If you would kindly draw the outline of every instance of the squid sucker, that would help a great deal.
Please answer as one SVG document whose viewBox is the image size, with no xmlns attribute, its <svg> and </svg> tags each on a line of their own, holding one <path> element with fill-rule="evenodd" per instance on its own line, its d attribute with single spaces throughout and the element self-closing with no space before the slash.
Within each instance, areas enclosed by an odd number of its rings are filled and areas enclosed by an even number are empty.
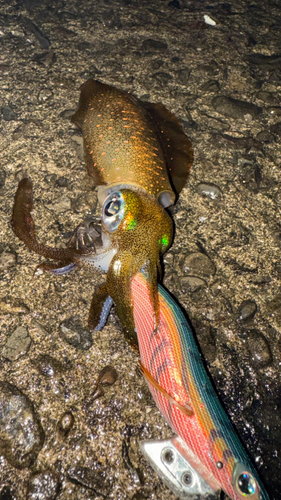
<svg viewBox="0 0 281 500">
<path fill-rule="evenodd" d="M 171 244 L 173 236 L 173 223 L 166 209 L 173 204 L 184 186 L 193 160 L 193 149 L 179 122 L 163 105 L 142 102 L 126 92 L 90 79 L 82 85 L 79 108 L 71 120 L 82 129 L 87 170 L 98 189 L 98 199 L 102 207 L 102 221 L 100 226 L 87 218 L 76 228 L 66 248 L 61 249 L 47 246 L 37 241 L 34 222 L 32 217 L 33 201 L 32 181 L 28 178 L 21 179 L 16 193 L 11 224 L 16 235 L 33 251 L 58 263 L 43 263 L 39 267 L 54 274 L 64 274 L 77 267 L 99 268 L 106 272 L 106 282 L 94 292 L 89 315 L 89 329 L 98 330 L 103 328 L 113 303 L 123 326 L 126 339 L 140 355 L 140 366 L 158 408 L 176 434 L 173 439 L 140 443 L 141 449 L 158 474 L 178 497 L 189 500 L 218 500 L 222 490 L 233 500 L 270 500 L 264 488 L 218 399 L 206 372 L 194 339 L 192 330 L 181 309 L 167 291 L 158 284 L 161 269 L 160 260 Z"/>
<path fill-rule="evenodd" d="M 31 214 L 33 203 L 32 181 L 25 177 L 19 184 L 16 195 L 11 223 L 15 233 L 29 248 L 42 256 L 59 261 L 57 266 L 47 263 L 40 266 L 44 270 L 59 274 L 72 270 L 76 266 L 88 266 L 99 267 L 107 272 L 106 283 L 97 290 L 93 297 L 88 321 L 90 329 L 96 329 L 100 324 L 100 318 L 108 303 L 108 296 L 113 300 L 127 339 L 134 348 L 138 350 L 133 313 L 133 309 L 130 285 L 133 276 L 145 266 L 155 313 L 154 323 L 156 328 L 159 320 L 159 312 L 157 279 L 160 272 L 160 257 L 171 245 L 173 230 L 172 220 L 165 209 L 174 203 L 178 195 L 184 186 L 193 160 L 193 151 L 189 140 L 184 133 L 179 121 L 162 105 L 142 102 L 126 92 L 93 80 L 89 80 L 82 85 L 78 110 L 70 120 L 82 129 L 87 172 L 98 188 L 98 199 L 103 208 L 102 227 L 99 252 L 84 244 L 83 231 L 87 232 L 84 223 L 78 226 L 66 249 L 48 247 L 37 241 L 34 224 Z"/>
</svg>

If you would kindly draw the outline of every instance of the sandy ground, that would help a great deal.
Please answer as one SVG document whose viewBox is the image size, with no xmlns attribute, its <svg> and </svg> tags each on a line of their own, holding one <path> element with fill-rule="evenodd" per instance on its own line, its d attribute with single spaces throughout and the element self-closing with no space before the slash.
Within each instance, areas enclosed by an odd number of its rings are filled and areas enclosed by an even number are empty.
<svg viewBox="0 0 281 500">
<path fill-rule="evenodd" d="M 104 331 L 93 335 L 92 344 L 87 337 L 87 317 L 93 290 L 104 278 L 101 274 L 78 271 L 65 276 L 33 275 L 40 258 L 26 249 L 13 233 L 9 224 L 17 183 L 25 173 L 34 180 L 35 202 L 34 215 L 39 239 L 51 245 L 62 246 L 82 218 L 96 211 L 96 193 L 86 177 L 79 133 L 68 119 L 78 102 L 80 85 L 90 77 L 132 93 L 141 99 L 162 103 L 180 119 L 194 147 L 195 159 L 189 180 L 172 212 L 176 230 L 174 244 L 165 259 L 165 283 L 189 314 L 211 375 L 222 400 L 273 500 L 280 500 L 281 482 L 280 331 L 281 311 L 280 210 L 281 62 L 280 49 L 281 5 L 277 0 L 249 2 L 238 0 L 227 3 L 180 0 L 168 1 L 85 1 L 10 0 L 0 2 L 0 96 L 1 110 L 0 133 L 1 164 L 0 171 L 0 352 L 1 380 L 6 380 L 22 391 L 31 401 L 44 431 L 44 445 L 32 464 L 20 470 L 13 467 L 3 455 L 0 461 L 0 499 L 35 499 L 34 473 L 48 471 L 55 483 L 53 496 L 47 496 L 41 474 L 39 482 L 42 499 L 79 500 L 102 498 L 98 493 L 107 491 L 106 498 L 167 500 L 175 498 L 153 472 L 138 450 L 138 440 L 170 436 L 171 432 L 159 413 L 137 368 L 139 360 L 124 339 L 114 309 Z M 85 404 L 93 390 L 101 369 L 109 364 L 117 370 L 119 380 L 89 405 Z M 72 317 L 86 338 L 73 345 L 62 335 L 61 323 Z M 70 412 L 75 421 L 69 432 L 59 432 L 58 424 L 65 412 Z M 26 328 L 12 351 L 7 342 L 19 326 Z M 93 476 L 77 482 L 78 467 L 90 468 Z M 203 15 L 207 15 L 216 23 L 206 24 Z M 237 101 L 216 99 L 223 96 Z"/>
</svg>

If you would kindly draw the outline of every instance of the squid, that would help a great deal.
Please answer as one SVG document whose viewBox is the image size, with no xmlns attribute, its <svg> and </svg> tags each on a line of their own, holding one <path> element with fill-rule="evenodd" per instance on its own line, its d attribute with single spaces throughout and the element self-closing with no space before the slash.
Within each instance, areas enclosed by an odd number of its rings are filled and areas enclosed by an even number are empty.
<svg viewBox="0 0 281 500">
<path fill-rule="evenodd" d="M 158 408 L 176 434 L 171 440 L 140 443 L 141 450 L 159 475 L 179 497 L 191 500 L 206 499 L 218 499 L 222 490 L 233 500 L 270 500 L 259 478 L 223 409 L 217 397 L 201 360 L 191 328 L 182 311 L 168 292 L 158 284 L 161 274 L 161 257 L 171 245 L 173 237 L 173 223 L 167 209 L 174 204 L 185 184 L 193 161 L 192 147 L 179 122 L 163 105 L 142 102 L 126 92 L 93 80 L 89 80 L 82 85 L 79 106 L 71 120 L 83 131 L 84 150 L 87 172 L 97 186 L 99 203 L 102 207 L 102 220 L 101 225 L 92 220 L 84 220 L 75 230 L 66 248 L 53 248 L 38 242 L 32 217 L 33 201 L 32 179 L 22 178 L 16 193 L 11 223 L 15 234 L 29 249 L 46 258 L 53 259 L 57 264 L 44 263 L 39 267 L 54 274 L 64 274 L 77 267 L 99 268 L 106 272 L 106 282 L 94 292 L 89 315 L 89 329 L 102 330 L 113 302 L 123 327 L 126 339 L 140 355 L 140 367 Z"/>
</svg>

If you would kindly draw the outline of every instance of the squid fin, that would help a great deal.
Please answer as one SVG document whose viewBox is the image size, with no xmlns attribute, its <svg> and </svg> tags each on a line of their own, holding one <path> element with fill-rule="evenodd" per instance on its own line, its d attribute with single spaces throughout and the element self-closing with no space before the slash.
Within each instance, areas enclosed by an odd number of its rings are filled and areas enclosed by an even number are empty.
<svg viewBox="0 0 281 500">
<path fill-rule="evenodd" d="M 145 368 L 143 364 L 139 360 L 140 367 L 144 377 L 147 381 L 150 385 L 151 384 L 167 398 L 170 402 L 172 404 L 175 406 L 183 413 L 187 416 L 191 417 L 194 413 L 190 405 L 186 405 L 184 406 L 179 403 L 164 389 L 160 385 L 152 376 L 149 371 Z"/>
</svg>

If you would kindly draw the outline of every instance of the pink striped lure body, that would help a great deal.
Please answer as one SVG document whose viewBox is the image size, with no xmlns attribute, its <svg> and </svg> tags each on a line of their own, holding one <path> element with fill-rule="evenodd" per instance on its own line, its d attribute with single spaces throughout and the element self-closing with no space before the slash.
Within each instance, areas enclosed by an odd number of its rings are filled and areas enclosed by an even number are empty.
<svg viewBox="0 0 281 500">
<path fill-rule="evenodd" d="M 170 295 L 159 285 L 159 296 L 160 316 L 159 327 L 154 331 L 154 313 L 146 278 L 139 272 L 133 279 L 131 285 L 135 322 L 139 345 L 141 361 L 153 397 L 159 409 L 176 434 L 184 441 L 190 451 L 189 462 L 196 470 L 200 463 L 200 474 L 214 490 L 221 489 L 234 500 L 266 500 L 268 496 L 239 440 L 216 395 L 205 370 L 195 343 L 191 329 L 180 309 Z M 181 407 L 187 408 L 188 412 L 182 411 Z M 159 384 L 164 391 L 158 390 Z"/>
</svg>

